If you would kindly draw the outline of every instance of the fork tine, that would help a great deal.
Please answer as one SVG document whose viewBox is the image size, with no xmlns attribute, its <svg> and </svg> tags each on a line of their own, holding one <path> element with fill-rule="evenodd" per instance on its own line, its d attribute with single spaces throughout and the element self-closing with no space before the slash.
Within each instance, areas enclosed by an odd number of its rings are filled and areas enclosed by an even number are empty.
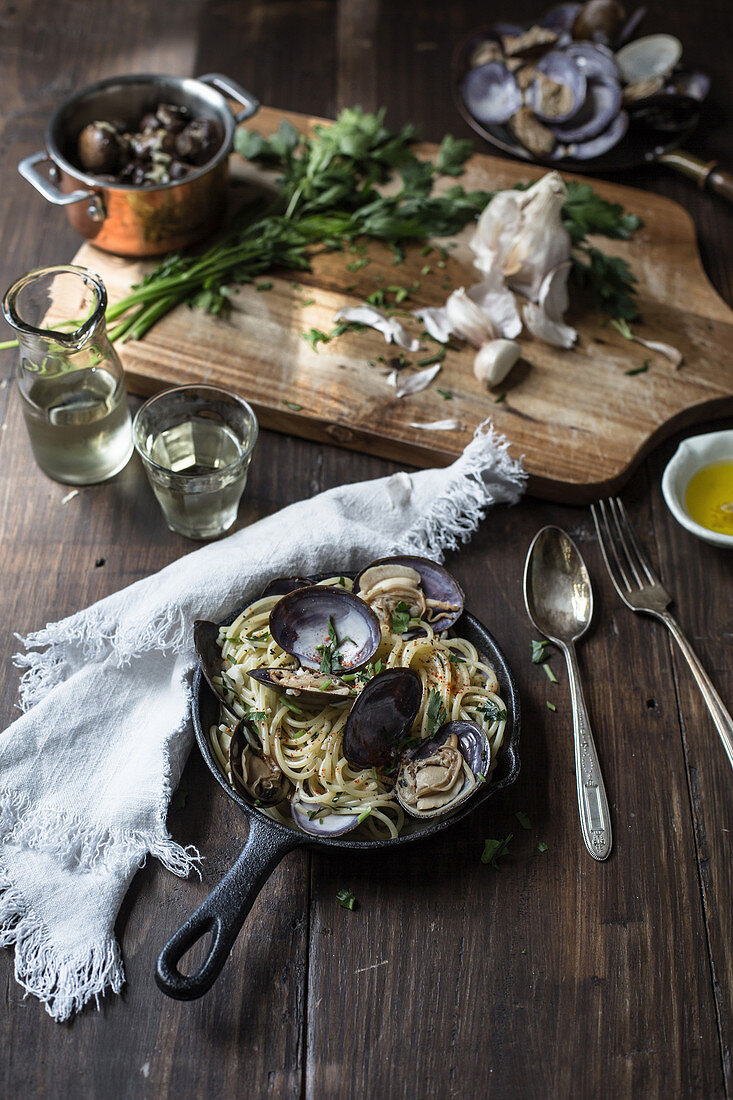
<svg viewBox="0 0 733 1100">
<path fill-rule="evenodd" d="M 616 549 L 615 542 L 606 510 L 606 501 L 601 500 L 596 511 L 596 506 L 592 504 L 591 509 L 602 554 L 609 575 L 616 590 L 621 597 L 625 599 L 624 586 L 627 592 L 631 592 L 632 587 Z"/>
<path fill-rule="evenodd" d="M 661 581 L 652 569 L 647 556 L 638 541 L 623 504 L 620 498 L 615 498 L 616 507 L 629 540 L 636 554 L 638 561 L 646 575 L 650 584 L 655 585 L 661 585 Z"/>
<path fill-rule="evenodd" d="M 642 588 L 644 581 L 641 576 L 632 552 L 632 548 L 624 530 L 617 506 L 620 498 L 609 498 L 608 503 L 616 531 L 617 540 L 622 550 L 629 568 L 632 573 L 638 588 Z"/>
</svg>

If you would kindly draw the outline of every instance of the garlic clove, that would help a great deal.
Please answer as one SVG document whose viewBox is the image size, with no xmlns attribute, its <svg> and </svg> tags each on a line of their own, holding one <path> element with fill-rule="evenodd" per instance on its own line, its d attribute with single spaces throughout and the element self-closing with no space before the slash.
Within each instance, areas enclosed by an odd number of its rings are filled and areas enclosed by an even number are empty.
<svg viewBox="0 0 733 1100">
<path fill-rule="evenodd" d="M 478 352 L 474 360 L 473 369 L 476 378 L 490 387 L 501 383 L 518 360 L 521 354 L 521 347 L 517 342 L 505 339 L 497 339 L 485 343 Z"/>
</svg>

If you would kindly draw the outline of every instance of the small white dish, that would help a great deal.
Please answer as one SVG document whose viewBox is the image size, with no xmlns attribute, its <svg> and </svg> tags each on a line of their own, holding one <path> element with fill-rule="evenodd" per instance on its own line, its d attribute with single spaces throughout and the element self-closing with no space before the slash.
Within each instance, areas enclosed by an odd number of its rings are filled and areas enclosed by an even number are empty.
<svg viewBox="0 0 733 1100">
<path fill-rule="evenodd" d="M 713 463 L 733 459 L 733 430 L 723 430 L 690 437 L 682 442 L 665 469 L 662 480 L 662 489 L 665 500 L 671 512 L 679 523 L 698 538 L 717 546 L 733 549 L 733 536 L 714 531 L 696 522 L 687 511 L 685 501 L 687 488 L 691 479 L 700 469 Z"/>
</svg>

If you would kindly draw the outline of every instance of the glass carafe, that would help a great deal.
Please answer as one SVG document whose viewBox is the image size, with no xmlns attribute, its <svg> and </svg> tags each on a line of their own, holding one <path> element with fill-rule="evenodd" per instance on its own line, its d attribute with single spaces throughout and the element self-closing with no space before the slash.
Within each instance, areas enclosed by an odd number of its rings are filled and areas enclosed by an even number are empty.
<svg viewBox="0 0 733 1100">
<path fill-rule="evenodd" d="M 17 281 L 7 292 L 3 301 L 3 315 L 18 334 L 19 356 L 16 378 L 33 453 L 41 469 L 55 480 L 78 485 L 97 483 L 113 476 L 127 464 L 132 452 L 131 423 L 122 365 L 108 338 L 105 321 L 107 293 L 100 277 L 81 267 L 56 266 L 33 271 Z"/>
</svg>

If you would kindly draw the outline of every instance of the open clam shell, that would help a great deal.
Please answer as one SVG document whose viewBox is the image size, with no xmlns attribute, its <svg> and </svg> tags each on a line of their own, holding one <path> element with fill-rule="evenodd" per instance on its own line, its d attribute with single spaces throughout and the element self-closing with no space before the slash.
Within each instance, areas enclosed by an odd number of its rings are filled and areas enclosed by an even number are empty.
<svg viewBox="0 0 733 1100">
<path fill-rule="evenodd" d="M 582 142 L 572 142 L 565 146 L 559 146 L 555 155 L 572 157 L 579 160 L 588 160 L 603 155 L 620 142 L 627 132 L 630 118 L 625 110 L 617 115 L 606 129 L 596 136 Z"/>
<path fill-rule="evenodd" d="M 572 120 L 564 125 L 553 126 L 553 131 L 559 140 L 565 144 L 587 141 L 602 133 L 615 119 L 621 108 L 622 95 L 620 85 L 614 80 L 603 78 L 588 79 L 586 99 L 582 107 Z"/>
<path fill-rule="evenodd" d="M 194 645 L 202 672 L 210 688 L 224 706 L 227 706 L 221 688 L 214 682 L 216 677 L 221 677 L 224 669 L 224 662 L 218 640 L 220 628 L 216 623 L 206 620 L 195 620 L 194 625 Z"/>
<path fill-rule="evenodd" d="M 305 703 L 321 707 L 327 704 L 342 703 L 354 697 L 358 693 L 354 682 L 345 682 L 338 677 L 298 666 L 298 668 L 279 667 L 267 669 L 255 669 L 248 671 L 251 677 L 279 694 L 291 696 L 297 703 Z"/>
<path fill-rule="evenodd" d="M 620 73 L 612 51 L 603 45 L 583 41 L 571 43 L 565 48 L 564 52 L 578 67 L 584 71 L 587 79 L 604 78 L 620 81 Z"/>
<path fill-rule="evenodd" d="M 293 800 L 290 807 L 293 820 L 302 831 L 314 837 L 335 837 L 343 835 L 353 830 L 358 824 L 358 814 L 336 814 L 331 812 L 328 807 L 313 807 L 306 803 Z"/>
<path fill-rule="evenodd" d="M 381 632 L 377 616 L 363 601 L 340 587 L 309 586 L 295 590 L 284 596 L 271 611 L 269 622 L 271 636 L 281 648 L 298 659 L 306 669 L 321 669 L 325 650 L 339 661 L 332 662 L 347 672 L 359 668 L 371 660 L 381 642 Z M 329 632 L 329 624 L 336 636 L 335 644 Z M 338 673 L 338 667 L 323 670 Z"/>
<path fill-rule="evenodd" d="M 541 120 L 552 125 L 560 124 L 572 118 L 579 110 L 584 102 L 586 94 L 586 77 L 584 71 L 565 53 L 556 50 L 547 54 L 537 64 L 537 76 L 529 90 L 529 104 Z"/>
<path fill-rule="evenodd" d="M 283 596 L 300 588 L 306 587 L 312 584 L 311 579 L 300 577 L 283 577 L 275 578 L 269 582 L 262 590 L 260 598 L 272 596 Z"/>
<path fill-rule="evenodd" d="M 682 56 L 682 43 L 675 37 L 668 34 L 654 34 L 630 41 L 617 52 L 615 57 L 624 81 L 631 85 L 659 78 L 666 78 L 673 70 Z"/>
<path fill-rule="evenodd" d="M 420 676 L 413 670 L 400 667 L 386 670 L 371 679 L 354 702 L 346 722 L 343 737 L 343 753 L 349 764 L 356 768 L 385 767 L 390 765 L 412 727 L 420 707 L 423 691 Z"/>
<path fill-rule="evenodd" d="M 229 748 L 229 762 L 232 784 L 237 792 L 249 805 L 266 806 L 275 805 L 286 799 L 293 790 L 292 784 L 274 761 L 253 749 L 252 745 L 258 743 L 252 726 L 243 718 L 233 730 Z"/>
<path fill-rule="evenodd" d="M 486 734 L 477 724 L 466 721 L 452 721 L 444 724 L 435 736 L 407 754 L 399 770 L 395 787 L 396 798 L 407 814 L 413 817 L 423 819 L 438 817 L 450 813 L 472 796 L 489 774 L 491 759 L 491 749 Z"/>
<path fill-rule="evenodd" d="M 461 92 L 468 111 L 480 122 L 486 125 L 506 123 L 522 104 L 522 93 L 513 75 L 501 61 L 490 61 L 468 70 L 461 83 Z"/>
<path fill-rule="evenodd" d="M 418 574 L 420 587 L 427 605 L 428 622 L 436 633 L 444 631 L 453 626 L 463 612 L 465 601 L 463 590 L 453 576 L 442 566 L 430 559 L 417 556 L 404 555 L 378 559 L 357 574 L 354 583 L 354 591 L 369 601 L 373 598 L 369 593 L 376 593 L 375 600 L 388 580 L 390 566 L 406 567 Z"/>
</svg>

